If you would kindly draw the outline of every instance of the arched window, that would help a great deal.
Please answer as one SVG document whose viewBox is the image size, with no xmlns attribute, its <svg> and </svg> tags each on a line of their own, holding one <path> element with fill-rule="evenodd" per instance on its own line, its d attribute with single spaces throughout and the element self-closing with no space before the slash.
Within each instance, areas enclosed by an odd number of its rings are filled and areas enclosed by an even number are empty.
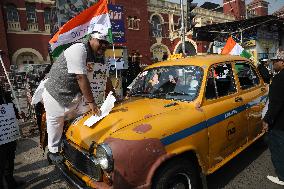
<svg viewBox="0 0 284 189">
<path fill-rule="evenodd" d="M 179 30 L 181 27 L 181 18 L 178 18 L 178 22 L 176 23 L 174 23 L 174 30 Z"/>
<path fill-rule="evenodd" d="M 8 5 L 7 6 L 7 21 L 10 22 L 19 22 L 19 18 L 17 9 L 15 5 L 10 4 Z"/>
<path fill-rule="evenodd" d="M 134 18 L 132 16 L 128 16 L 127 20 L 128 24 L 128 29 L 133 29 L 134 27 Z"/>
<path fill-rule="evenodd" d="M 44 9 L 44 23 L 46 24 L 50 24 L 51 22 L 51 10 L 49 8 L 45 8 L 47 9 Z"/>
<path fill-rule="evenodd" d="M 26 3 L 26 9 L 27 19 L 28 23 L 36 23 L 37 21 L 36 12 L 35 8 L 36 10 L 35 4 L 33 3 Z"/>
<path fill-rule="evenodd" d="M 135 30 L 139 30 L 140 28 L 140 19 L 139 19 L 135 16 L 134 17 L 133 29 Z"/>
<path fill-rule="evenodd" d="M 155 37 L 162 37 L 162 25 L 160 17 L 158 15 L 154 15 L 151 20 L 152 30 L 152 36 Z"/>
</svg>

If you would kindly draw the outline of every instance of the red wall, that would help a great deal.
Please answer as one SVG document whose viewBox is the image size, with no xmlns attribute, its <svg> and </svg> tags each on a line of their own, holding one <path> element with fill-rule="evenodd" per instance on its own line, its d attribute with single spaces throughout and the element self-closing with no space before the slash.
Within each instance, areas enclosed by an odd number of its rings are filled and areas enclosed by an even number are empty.
<svg viewBox="0 0 284 189">
<path fill-rule="evenodd" d="M 49 35 L 33 34 L 28 34 L 24 35 L 20 34 L 10 33 L 11 34 L 7 34 L 7 38 L 9 51 L 13 54 L 18 50 L 22 48 L 31 48 L 37 50 L 43 57 L 45 61 L 48 54 L 48 41 L 50 40 L 50 36 Z"/>
<path fill-rule="evenodd" d="M 245 1 L 243 0 L 224 0 L 223 10 L 224 14 L 228 14 L 232 15 L 238 20 L 240 20 L 245 19 L 246 13 L 246 8 Z M 231 3 L 226 3 L 226 2 L 230 2 Z"/>
<path fill-rule="evenodd" d="M 2 59 L 7 69 L 8 68 L 10 67 L 10 63 L 8 55 L 8 48 L 6 38 L 6 34 L 4 22 L 3 15 L 3 7 L 1 3 L 0 4 L 0 34 L 1 32 L 0 39 L 0 50 L 4 51 L 3 52 L 1 56 L 2 56 Z M 2 65 L 0 65 L 0 74 L 3 73 L 4 70 L 2 69 Z"/>
<path fill-rule="evenodd" d="M 138 50 L 139 52 L 142 56 L 141 63 L 144 64 L 150 64 L 151 62 L 150 46 L 149 33 L 148 13 L 147 8 L 147 1 L 127 0 L 110 0 L 109 2 L 113 4 L 115 4 L 123 6 L 124 12 L 125 34 L 126 39 L 126 43 L 125 45 L 128 49 L 129 54 L 133 51 Z M 129 30 L 127 27 L 127 20 L 128 16 L 136 17 L 141 20 L 140 23 L 140 30 Z"/>
<path fill-rule="evenodd" d="M 21 29 L 25 32 L 12 32 L 6 33 L 6 26 L 1 26 L 7 23 L 5 18 L 6 12 L 4 12 L 4 16 L 0 14 L 0 19 L 3 19 L 3 22 L 0 20 L 0 29 L 1 33 L 0 42 L 1 42 L 0 47 L 2 48 L 2 44 L 6 44 L 8 53 L 7 54 L 8 56 L 6 61 L 12 61 L 12 57 L 14 53 L 18 50 L 22 48 L 31 48 L 39 52 L 43 57 L 45 62 L 48 55 L 48 42 L 50 39 L 50 35 L 40 33 L 45 30 L 44 15 L 42 11 L 36 13 L 39 27 L 39 32 L 27 32 L 27 21 L 26 14 L 25 10 L 18 10 Z M 18 8 L 25 8 L 25 0 L 5 0 L 1 3 L 5 4 L 8 3 L 14 4 Z M 44 4 L 36 3 L 36 10 L 45 10 L 43 9 L 51 6 L 48 4 Z"/>
</svg>

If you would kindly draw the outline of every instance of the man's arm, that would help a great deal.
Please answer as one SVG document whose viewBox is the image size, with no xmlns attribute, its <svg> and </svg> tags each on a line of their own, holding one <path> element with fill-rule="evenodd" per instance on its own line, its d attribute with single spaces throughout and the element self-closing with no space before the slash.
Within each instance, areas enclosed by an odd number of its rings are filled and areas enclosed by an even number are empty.
<svg viewBox="0 0 284 189">
<path fill-rule="evenodd" d="M 272 84 L 271 87 L 272 87 L 270 91 L 272 92 L 269 95 L 269 101 L 268 110 L 264 118 L 264 122 L 265 122 L 269 125 L 270 129 L 274 124 L 275 121 L 279 115 L 279 114 L 284 106 L 284 87 L 283 85 L 284 79 L 283 75 L 276 78 L 274 79 Z"/>
<path fill-rule="evenodd" d="M 91 110 L 92 110 L 92 113 L 97 115 L 100 116 L 101 112 L 94 100 L 89 81 L 87 77 L 87 75 L 83 74 L 77 74 L 76 76 L 79 86 L 84 97 L 89 105 Z"/>
</svg>

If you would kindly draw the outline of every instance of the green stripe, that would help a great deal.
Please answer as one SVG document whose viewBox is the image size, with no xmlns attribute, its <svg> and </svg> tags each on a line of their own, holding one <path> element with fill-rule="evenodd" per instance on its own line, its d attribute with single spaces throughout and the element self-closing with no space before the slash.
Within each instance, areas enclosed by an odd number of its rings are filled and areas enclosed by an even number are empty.
<svg viewBox="0 0 284 189">
<path fill-rule="evenodd" d="M 253 56 L 251 54 L 245 50 L 243 50 L 240 55 L 241 56 L 249 59 L 250 58 Z"/>
<path fill-rule="evenodd" d="M 70 44 L 65 44 L 60 46 L 59 46 L 55 49 L 54 50 L 51 54 L 52 54 L 52 57 L 56 59 L 58 57 L 59 57 L 60 54 L 66 49 L 70 46 L 72 45 Z"/>
<path fill-rule="evenodd" d="M 108 42 L 109 42 L 113 44 L 113 37 L 112 30 L 110 27 L 108 30 Z"/>
</svg>

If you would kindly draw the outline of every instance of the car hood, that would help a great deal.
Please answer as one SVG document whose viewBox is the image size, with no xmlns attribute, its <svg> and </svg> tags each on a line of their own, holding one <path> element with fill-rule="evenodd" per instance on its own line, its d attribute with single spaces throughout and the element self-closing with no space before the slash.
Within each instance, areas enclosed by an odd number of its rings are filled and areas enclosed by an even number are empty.
<svg viewBox="0 0 284 189">
<path fill-rule="evenodd" d="M 163 114 L 168 113 L 174 114 L 174 112 L 180 110 L 183 106 L 180 104 L 184 103 L 188 105 L 192 103 L 178 102 L 169 100 L 159 99 L 137 98 L 132 98 L 132 99 L 116 105 L 112 110 L 109 115 L 104 118 L 100 121 L 90 127 L 84 125 L 84 123 L 91 115 L 86 115 L 75 120 L 69 127 L 66 133 L 66 138 L 76 144 L 83 148 L 88 149 L 91 143 L 95 142 L 99 143 L 103 142 L 106 138 L 115 136 L 117 132 L 123 130 L 122 134 L 127 135 L 128 128 L 141 122 L 152 121 L 148 119 L 153 119 Z"/>
</svg>

